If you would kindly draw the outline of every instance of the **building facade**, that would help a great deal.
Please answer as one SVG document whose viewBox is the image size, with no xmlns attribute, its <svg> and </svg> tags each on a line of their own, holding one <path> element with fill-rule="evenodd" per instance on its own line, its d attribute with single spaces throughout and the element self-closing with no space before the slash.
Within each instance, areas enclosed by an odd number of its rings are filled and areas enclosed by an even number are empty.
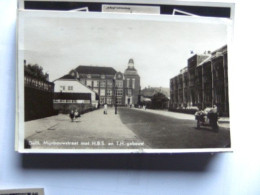
<svg viewBox="0 0 260 195">
<path fill-rule="evenodd" d="M 97 95 L 94 91 L 89 88 L 81 83 L 71 75 L 66 75 L 54 81 L 55 86 L 54 89 L 54 100 L 53 106 L 54 104 L 54 109 L 60 111 L 58 112 L 66 113 L 70 112 L 72 110 L 77 110 L 82 113 L 83 113 L 91 109 L 97 108 L 98 104 Z"/>
<path fill-rule="evenodd" d="M 211 107 L 216 104 L 220 113 L 220 114 L 229 115 L 229 108 L 228 85 L 228 78 L 227 49 L 227 45 L 226 45 L 211 53 L 207 52 L 206 54 L 200 55 L 196 54 L 189 58 L 187 63 L 187 67 L 181 70 L 179 74 L 171 79 L 170 80 L 170 110 L 195 108 L 203 109 L 207 107 Z"/>
<path fill-rule="evenodd" d="M 140 78 L 134 66 L 134 60 L 130 59 L 127 67 L 124 73 L 118 72 L 115 69 L 111 67 L 87 66 L 81 65 L 74 69 L 70 71 L 68 75 L 77 80 L 82 84 L 95 92 L 99 96 L 98 103 L 100 105 L 104 105 L 105 103 L 109 105 L 123 105 L 138 104 L 138 99 L 140 91 Z"/>
</svg>

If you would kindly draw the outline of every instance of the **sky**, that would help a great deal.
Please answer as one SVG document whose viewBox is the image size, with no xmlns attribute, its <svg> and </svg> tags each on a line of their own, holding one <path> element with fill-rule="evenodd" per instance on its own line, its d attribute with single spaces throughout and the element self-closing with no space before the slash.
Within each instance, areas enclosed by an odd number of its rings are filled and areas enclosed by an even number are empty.
<svg viewBox="0 0 260 195">
<path fill-rule="evenodd" d="M 27 64 L 37 64 L 43 67 L 44 72 L 48 73 L 52 81 L 66 74 L 79 65 L 104 66 L 112 67 L 117 71 L 123 72 L 127 67 L 130 58 L 134 58 L 135 66 L 141 79 L 141 87 L 169 87 L 169 79 L 179 74 L 179 70 L 187 66 L 187 60 L 191 55 L 190 51 L 197 53 L 202 53 L 209 50 L 213 51 L 227 44 L 227 25 L 222 22 L 199 22 L 189 21 L 187 17 L 183 20 L 169 18 L 157 20 L 140 18 L 136 19 L 109 17 L 96 18 L 94 17 L 86 17 L 81 13 L 80 17 L 76 16 L 72 17 L 49 14 L 47 18 L 41 14 L 40 16 L 36 14 L 24 17 L 20 25 L 24 32 L 23 36 L 19 38 L 23 43 L 19 48 L 19 52 L 22 52 Z"/>
</svg>

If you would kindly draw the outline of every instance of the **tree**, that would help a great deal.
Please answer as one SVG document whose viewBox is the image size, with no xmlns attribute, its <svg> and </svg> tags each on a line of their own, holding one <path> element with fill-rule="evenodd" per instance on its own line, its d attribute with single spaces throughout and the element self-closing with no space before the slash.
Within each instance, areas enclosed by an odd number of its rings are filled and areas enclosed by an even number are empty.
<svg viewBox="0 0 260 195">
<path fill-rule="evenodd" d="M 151 108 L 156 109 L 162 109 L 167 108 L 168 103 L 169 99 L 163 94 L 159 92 L 155 94 L 154 94 L 151 100 L 152 100 L 151 103 Z"/>
<path fill-rule="evenodd" d="M 37 64 L 32 65 L 30 64 L 24 66 L 24 70 L 25 74 L 27 74 L 31 76 L 35 77 L 39 79 L 41 79 L 45 81 L 47 81 L 49 76 L 48 74 L 43 72 L 43 68 Z"/>
</svg>

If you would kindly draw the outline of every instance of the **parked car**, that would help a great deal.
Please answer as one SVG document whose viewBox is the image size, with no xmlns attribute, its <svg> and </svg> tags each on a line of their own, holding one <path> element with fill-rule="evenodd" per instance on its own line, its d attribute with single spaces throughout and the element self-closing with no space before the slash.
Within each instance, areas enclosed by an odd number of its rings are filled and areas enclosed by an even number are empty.
<svg viewBox="0 0 260 195">
<path fill-rule="evenodd" d="M 202 126 L 210 126 L 214 131 L 218 131 L 218 113 L 212 108 L 211 108 L 208 107 L 203 110 L 197 111 L 195 114 L 195 120 L 197 120 L 197 129 L 198 129 Z"/>
</svg>

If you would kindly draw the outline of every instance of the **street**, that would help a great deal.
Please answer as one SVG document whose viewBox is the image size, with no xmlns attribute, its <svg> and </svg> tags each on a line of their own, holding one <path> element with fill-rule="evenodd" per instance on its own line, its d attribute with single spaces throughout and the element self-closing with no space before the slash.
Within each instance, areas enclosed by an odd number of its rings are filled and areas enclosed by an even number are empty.
<svg viewBox="0 0 260 195">
<path fill-rule="evenodd" d="M 123 123 L 130 129 L 148 145 L 152 148 L 172 148 L 176 149 L 187 148 L 222 148 L 227 147 L 230 143 L 230 131 L 224 128 L 220 127 L 219 132 L 215 132 L 209 127 L 202 127 L 199 129 L 196 128 L 196 120 L 187 120 L 177 119 L 169 116 L 165 116 L 153 113 L 147 112 L 142 110 L 121 108 L 120 111 L 120 117 Z"/>
<path fill-rule="evenodd" d="M 203 148 L 224 148 L 230 146 L 230 133 L 229 129 L 220 127 L 219 132 L 214 132 L 208 127 L 196 129 L 196 120 L 181 119 L 177 117 L 177 114 L 164 112 L 133 109 L 123 107 L 118 109 L 118 114 L 115 116 L 113 107 L 108 109 L 108 114 L 104 115 L 102 109 L 83 114 L 80 118 L 72 123 L 68 115 L 59 115 L 31 121 L 25 123 L 25 131 L 27 148 L 40 149 L 142 149 L 146 148 L 159 149 Z M 162 113 L 170 115 L 165 117 Z"/>
</svg>

